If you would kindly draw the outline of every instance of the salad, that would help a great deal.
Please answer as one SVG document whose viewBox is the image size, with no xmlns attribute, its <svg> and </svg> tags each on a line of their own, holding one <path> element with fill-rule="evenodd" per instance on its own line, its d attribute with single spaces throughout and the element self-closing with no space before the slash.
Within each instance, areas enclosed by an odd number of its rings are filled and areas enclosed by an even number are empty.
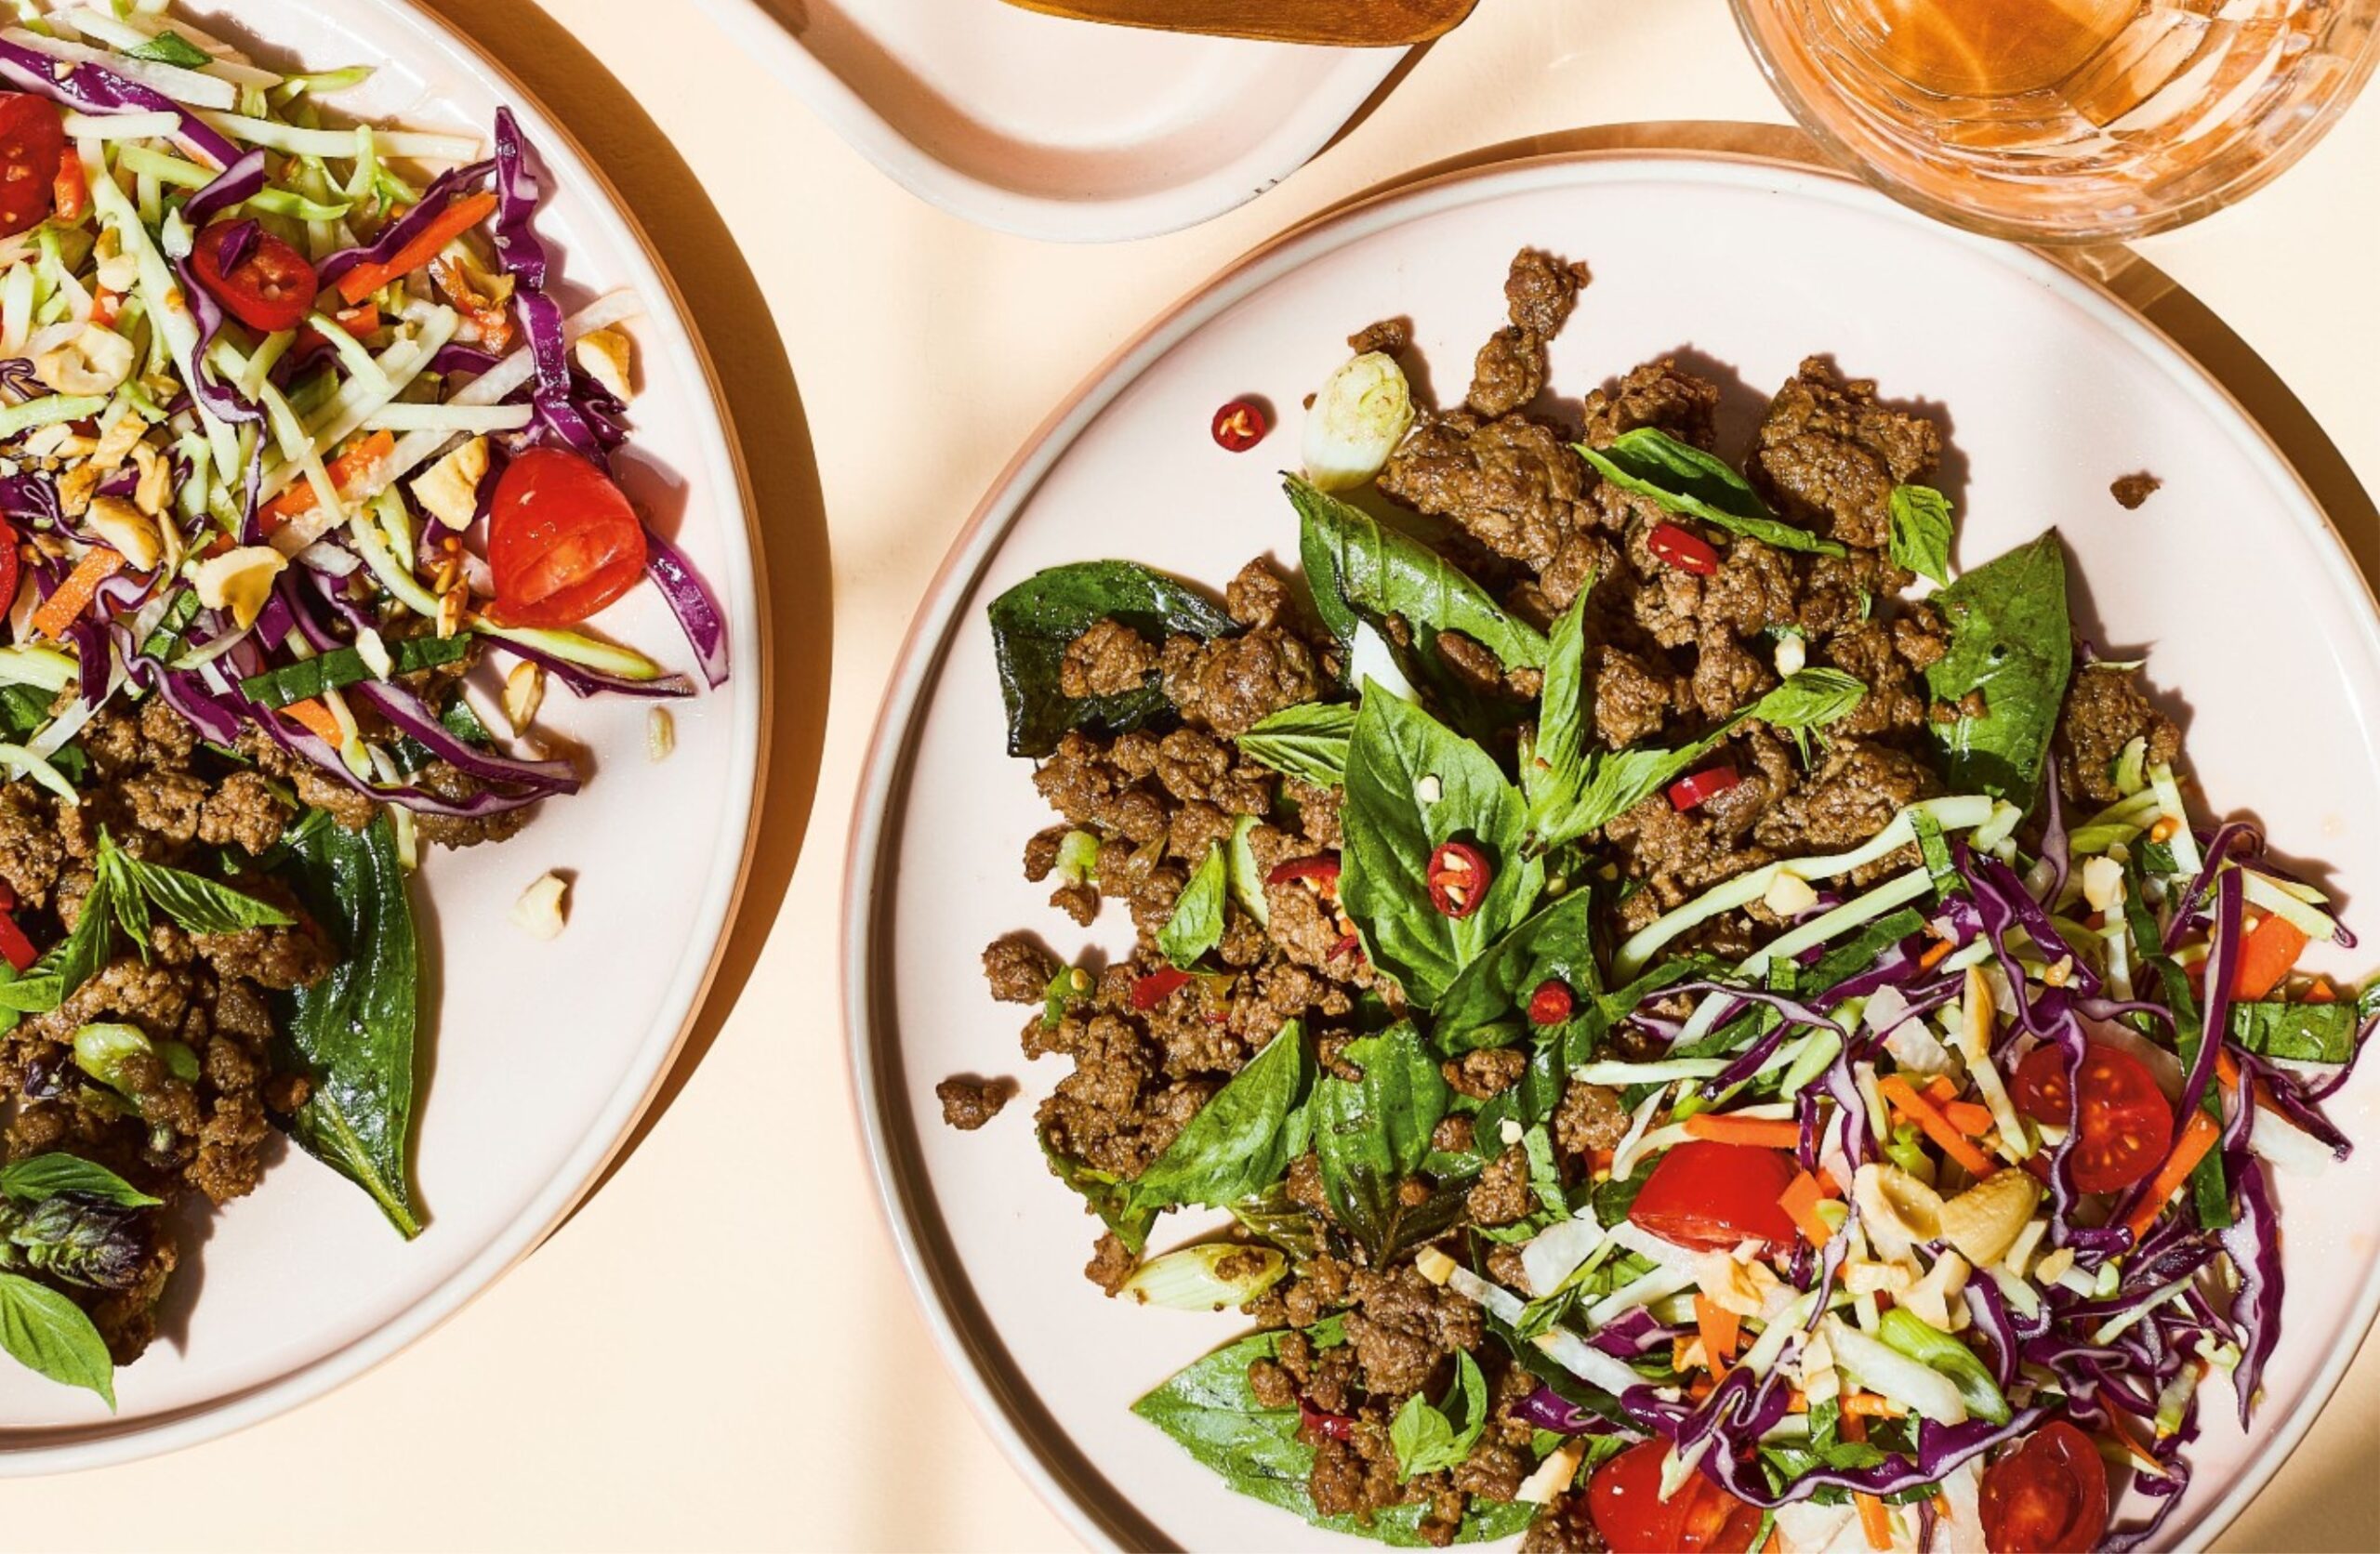
<svg viewBox="0 0 2380 1554">
<path fill-rule="evenodd" d="M 0 662 L 0 1348 L 40 1375 L 113 1399 L 113 1367 L 139 1357 L 202 1211 L 253 1190 L 276 1131 L 354 1180 L 408 1238 L 425 1224 L 409 1165 L 422 954 L 407 889 L 428 849 L 499 841 L 582 783 L 577 760 L 538 721 L 547 688 L 652 698 L 651 753 L 670 749 L 667 700 L 694 694 L 694 682 L 588 626 L 649 578 L 684 629 L 694 668 L 715 688 L 729 669 L 719 608 L 673 545 L 652 530 L 612 476 L 635 376 L 628 293 L 569 306 L 536 227 L 542 175 L 509 111 L 498 112 L 489 139 L 350 122 L 333 105 L 372 72 L 271 69 L 152 0 L 19 5 L 0 36 L 0 599 L 10 602 Z M 524 891 L 514 919 L 542 938 L 562 929 L 565 883 L 549 875 Z"/>
<path fill-rule="evenodd" d="M 2309 945 L 2352 945 L 2322 889 L 2271 862 L 2252 827 L 2203 818 L 2170 722 L 2124 664 L 2075 641 L 2056 533 L 1954 573 L 1957 514 L 1933 478 L 1940 429 L 1815 357 L 1781 388 L 1739 461 L 1715 451 L 1716 387 L 1664 360 L 1588 392 L 1571 426 L 1540 416 L 1548 341 L 1572 310 L 1584 270 L 1524 250 L 1461 406 L 1416 407 L 1401 320 L 1370 326 L 1312 401 L 1288 482 L 1302 586 L 1258 560 L 1222 601 L 1125 560 L 1038 573 L 989 607 L 1011 740 L 1060 819 L 1025 845 L 1025 870 L 1083 928 L 1117 902 L 1136 930 L 1129 955 L 1071 965 L 1019 934 L 985 952 L 994 994 L 1028 1005 L 1023 1049 L 1068 1064 L 1033 1117 L 1050 1167 L 1103 1225 L 1087 1274 L 1112 1296 L 1180 1310 L 1244 1310 L 1257 1329 L 1151 1390 L 1133 1410 L 1236 1489 L 1335 1531 L 1406 1546 L 1524 1536 L 1528 1549 L 2120 1549 L 2149 1544 L 2184 1491 L 2207 1409 L 2250 1423 L 2282 1327 L 2282 1243 L 2270 1172 L 2318 1169 L 2350 1147 L 2321 1113 L 2371 1033 L 2375 1000 L 2299 967 Z M 956 1077 L 940 1087 L 952 1124 L 983 1126 L 1011 1086 Z M 1252 401 L 1217 414 L 1218 457 L 1273 443 Z"/>
</svg>

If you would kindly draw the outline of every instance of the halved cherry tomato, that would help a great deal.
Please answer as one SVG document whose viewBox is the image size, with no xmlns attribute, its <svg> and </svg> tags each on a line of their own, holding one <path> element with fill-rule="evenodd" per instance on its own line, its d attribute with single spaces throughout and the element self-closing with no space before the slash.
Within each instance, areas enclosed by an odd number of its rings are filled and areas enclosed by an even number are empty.
<svg viewBox="0 0 2380 1554">
<path fill-rule="evenodd" d="M 1775 1149 L 1692 1139 L 1663 1153 L 1629 1210 L 1629 1218 L 1647 1231 L 1680 1245 L 1698 1250 L 1729 1249 L 1745 1240 L 1760 1241 L 1774 1250 L 1792 1245 L 1797 1229 L 1779 1201 L 1792 1183 L 1797 1168 L 1792 1156 Z"/>
<path fill-rule="evenodd" d="M 1569 1019 L 1575 1007 L 1575 998 L 1571 989 L 1560 981 L 1549 980 L 1540 984 L 1532 994 L 1527 1007 L 1527 1018 L 1531 1023 L 1542 1027 L 1557 1025 Z"/>
<path fill-rule="evenodd" d="M 0 95 L 0 237 L 13 236 L 41 224 L 54 209 L 57 182 L 66 148 L 60 112 L 45 99 L 30 94 Z"/>
<path fill-rule="evenodd" d="M 2105 1193 L 2123 1191 L 2150 1175 L 2170 1151 L 2175 1127 L 2172 1109 L 2145 1063 L 2112 1046 L 2092 1043 L 2076 1073 L 2081 1101 L 2077 1137 L 2069 1157 L 2075 1187 L 2085 1192 Z M 2064 1126 L 2069 1114 L 2069 1090 L 2063 1050 L 2046 1042 L 2029 1054 L 2016 1070 L 2011 1092 L 2017 1110 L 2036 1121 Z"/>
<path fill-rule="evenodd" d="M 14 527 L 4 519 L 0 519 L 0 612 L 12 610 L 20 583 L 21 568 L 19 536 Z"/>
<path fill-rule="evenodd" d="M 2109 1494 L 2105 1465 L 2088 1436 L 2074 1426 L 2060 1419 L 2040 1429 L 1985 1470 L 1979 1493 L 1980 1513 L 1987 1547 L 2003 1554 L 2082 1554 L 2097 1546 L 2108 1525 Z"/>
<path fill-rule="evenodd" d="M 488 557 L 496 596 L 490 614 L 504 625 L 536 627 L 565 626 L 580 623 L 628 592 L 644 570 L 647 548 L 642 527 L 628 501 L 606 473 L 583 456 L 556 448 L 534 448 L 513 458 L 500 478 L 489 513 Z"/>
<path fill-rule="evenodd" d="M 1672 784 L 1666 792 L 1674 810 L 1680 812 L 1691 810 L 1705 801 L 1739 784 L 1740 777 L 1732 766 L 1720 765 L 1688 775 Z"/>
<path fill-rule="evenodd" d="M 211 224 L 192 240 L 190 262 L 202 286 L 236 318 L 253 329 L 268 334 L 297 327 L 311 313 L 321 285 L 312 265 L 297 249 L 253 224 L 227 219 Z"/>
<path fill-rule="evenodd" d="M 1746 1554 L 1762 1521 L 1759 1509 L 1735 1497 L 1698 1471 L 1666 1502 L 1659 1495 L 1660 1470 L 1669 1446 L 1656 1439 L 1633 1446 L 1602 1464 L 1590 1478 L 1586 1506 L 1593 1523 L 1613 1554 Z"/>
<path fill-rule="evenodd" d="M 1442 915 L 1456 919 L 1465 918 L 1479 910 L 1494 874 L 1485 853 L 1475 846 L 1457 840 L 1440 844 L 1432 853 L 1425 871 L 1425 882 L 1433 907 Z"/>
<path fill-rule="evenodd" d="M 1647 536 L 1647 546 L 1655 557 L 1669 566 L 1698 575 L 1709 576 L 1716 573 L 1719 566 L 1718 553 L 1709 543 L 1691 532 L 1676 524 L 1664 521 L 1655 525 Z"/>
</svg>

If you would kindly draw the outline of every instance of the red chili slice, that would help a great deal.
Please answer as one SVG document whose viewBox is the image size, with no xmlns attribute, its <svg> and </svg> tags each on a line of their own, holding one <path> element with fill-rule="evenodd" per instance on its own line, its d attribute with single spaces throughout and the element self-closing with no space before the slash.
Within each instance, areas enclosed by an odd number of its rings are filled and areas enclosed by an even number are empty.
<svg viewBox="0 0 2380 1554">
<path fill-rule="evenodd" d="M 1739 785 L 1740 777 L 1732 766 L 1721 765 L 1694 773 L 1672 783 L 1666 794 L 1676 811 L 1688 811 L 1720 794 Z"/>
<path fill-rule="evenodd" d="M 1335 884 L 1342 873 L 1342 863 L 1337 856 L 1325 854 L 1286 861 L 1274 867 L 1264 877 L 1267 885 L 1281 884 L 1302 878 L 1310 878 L 1329 884 Z"/>
<path fill-rule="evenodd" d="M 1532 994 L 1527 1008 L 1527 1018 L 1531 1023 L 1542 1027 L 1561 1024 L 1571 1017 L 1575 1007 L 1575 999 L 1571 990 L 1560 981 L 1549 980 L 1540 985 Z"/>
<path fill-rule="evenodd" d="M 1251 449 L 1263 441 L 1270 427 L 1263 406 L 1253 401 L 1243 399 L 1227 402 L 1215 413 L 1210 428 L 1214 441 L 1228 452 L 1240 453 Z"/>
<path fill-rule="evenodd" d="M 1425 878 L 1433 907 L 1447 917 L 1464 919 L 1478 910 L 1492 880 L 1493 871 L 1485 853 L 1474 845 L 1451 840 L 1435 848 L 1428 863 Z"/>
<path fill-rule="evenodd" d="M 1353 1416 L 1322 1412 L 1302 1398 L 1299 1404 L 1302 1417 L 1301 1431 L 1309 1437 L 1319 1436 L 1341 1442 L 1351 1440 L 1356 1421 Z"/>
<path fill-rule="evenodd" d="M 1135 981 L 1130 994 L 1130 1001 L 1134 1008 L 1141 1010 L 1152 1009 L 1194 980 L 1192 973 L 1174 968 L 1164 968 L 1142 977 Z"/>
<path fill-rule="evenodd" d="M 0 911 L 0 954 L 17 972 L 23 973 L 40 957 L 21 929 L 5 911 Z"/>
<path fill-rule="evenodd" d="M 1714 548 L 1699 536 L 1678 525 L 1665 521 L 1656 525 L 1647 535 L 1647 546 L 1658 560 L 1670 566 L 1697 575 L 1708 576 L 1715 573 L 1719 566 L 1719 558 Z"/>
<path fill-rule="evenodd" d="M 1334 961 L 1352 951 L 1357 952 L 1358 959 L 1361 958 L 1359 947 L 1360 942 L 1359 936 L 1350 932 L 1335 943 L 1328 959 Z"/>
<path fill-rule="evenodd" d="M 189 261 L 200 283 L 222 306 L 252 329 L 267 334 L 298 327 L 309 315 L 319 294 L 318 274 L 304 255 L 286 243 L 249 223 L 225 219 L 212 224 L 193 239 Z"/>
</svg>

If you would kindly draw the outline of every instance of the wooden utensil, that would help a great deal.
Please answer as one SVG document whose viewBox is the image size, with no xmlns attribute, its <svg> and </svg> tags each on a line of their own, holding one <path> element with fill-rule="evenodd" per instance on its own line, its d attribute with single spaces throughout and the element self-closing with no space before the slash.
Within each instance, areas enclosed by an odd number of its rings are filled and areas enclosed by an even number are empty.
<svg viewBox="0 0 2380 1554">
<path fill-rule="evenodd" d="M 1179 32 L 1226 35 L 1270 41 L 1347 46 L 1406 46 L 1434 40 L 1467 19 L 1477 0 L 1006 0 L 1023 8 L 1069 19 Z"/>
</svg>

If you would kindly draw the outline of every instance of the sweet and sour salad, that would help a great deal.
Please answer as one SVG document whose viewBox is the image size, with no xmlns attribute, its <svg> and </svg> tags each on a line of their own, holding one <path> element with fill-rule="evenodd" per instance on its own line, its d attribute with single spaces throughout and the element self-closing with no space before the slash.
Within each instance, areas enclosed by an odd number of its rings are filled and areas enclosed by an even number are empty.
<svg viewBox="0 0 2380 1554">
<path fill-rule="evenodd" d="M 371 72 L 272 70 L 149 0 L 17 5 L 0 33 L 0 599 L 9 605 L 0 665 L 0 1347 L 39 1374 L 113 1398 L 112 1367 L 141 1353 L 180 1253 L 173 1213 L 250 1192 L 276 1128 L 357 1182 L 407 1237 L 425 1218 L 408 1178 L 421 955 L 405 882 L 426 848 L 501 840 L 581 780 L 570 753 L 534 731 L 549 677 L 580 694 L 692 695 L 691 681 L 583 627 L 649 576 L 684 627 L 695 665 L 714 687 L 727 673 L 724 625 L 707 590 L 612 479 L 634 375 L 626 293 L 568 309 L 535 226 L 541 176 L 509 111 L 480 139 L 342 122 L 329 104 Z M 524 895 L 515 919 L 546 936 L 561 929 L 562 881 L 549 875 Z M 652 747 L 665 755 L 671 727 L 656 702 Z"/>
<path fill-rule="evenodd" d="M 1370 327 L 1311 404 L 1291 503 L 1304 586 L 1255 561 L 1214 602 L 1121 560 L 1040 573 L 991 605 L 1012 741 L 1062 821 L 1026 845 L 1025 870 L 1081 925 L 1120 901 L 1139 931 L 1124 959 L 1068 966 L 1020 935 L 985 954 L 995 994 L 1032 1005 L 1024 1048 L 1072 1062 L 1035 1116 L 1051 1167 L 1105 1225 L 1088 1272 L 1111 1294 L 1183 1309 L 1244 1308 L 1260 1328 L 1152 1390 L 1134 1409 L 1236 1488 L 1332 1529 L 1403 1545 L 1527 1535 L 1528 1548 L 2081 1550 L 2147 1543 L 2187 1486 L 2202 1409 L 2251 1415 L 2281 1329 L 2281 1246 L 2268 1170 L 2321 1165 L 2349 1147 L 2320 1113 L 2370 1031 L 2369 1002 L 2296 968 L 2309 943 L 2350 943 L 2320 890 L 2269 863 L 2254 831 L 2193 816 L 2175 730 L 2117 664 L 2075 642 L 2056 532 L 1952 577 L 1952 504 L 1931 485 L 1939 430 L 1814 358 L 1779 390 L 1739 465 L 1713 452 L 1717 388 L 1663 360 L 1592 391 L 1567 427 L 1540 417 L 1547 338 L 1567 319 L 1584 271 L 1524 251 L 1462 406 L 1416 414 L 1398 321 Z M 951 1122 L 981 1126 L 1007 1087 L 958 1078 L 941 1087 Z M 1230 1217 L 1206 1238 L 1155 1253 L 1161 1216 L 1194 1207 Z M 1226 449 L 1262 440 L 1261 406 L 1232 406 L 1214 429 Z"/>
</svg>

